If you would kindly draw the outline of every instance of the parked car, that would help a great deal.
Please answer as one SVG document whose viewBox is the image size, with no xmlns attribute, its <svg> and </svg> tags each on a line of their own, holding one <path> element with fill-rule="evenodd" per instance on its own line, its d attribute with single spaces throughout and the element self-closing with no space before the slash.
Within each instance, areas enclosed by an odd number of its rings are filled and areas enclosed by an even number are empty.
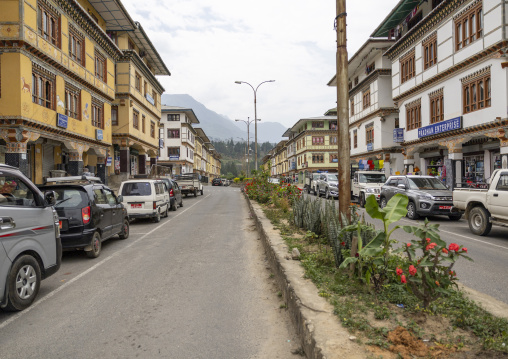
<svg viewBox="0 0 508 359">
<path fill-rule="evenodd" d="M 337 174 L 331 173 L 321 173 L 318 180 L 316 182 L 316 192 L 319 198 L 323 193 L 326 199 L 336 197 L 338 198 L 338 181 Z"/>
<path fill-rule="evenodd" d="M 87 256 L 91 258 L 96 258 L 101 254 L 102 242 L 117 235 L 123 240 L 129 237 L 129 222 L 126 209 L 121 203 L 122 198 L 117 197 L 111 189 L 102 183 L 98 177 L 82 176 L 65 177 L 50 178 L 46 180 L 47 185 L 39 187 L 42 189 L 54 191 L 56 196 L 55 208 L 58 214 L 62 245 L 64 250 L 84 250 Z"/>
<path fill-rule="evenodd" d="M 269 179 L 268 177 L 268 182 L 271 183 L 276 184 L 280 184 L 280 179 L 278 178 L 270 177 Z"/>
<path fill-rule="evenodd" d="M 493 172 L 488 189 L 466 188 L 458 188 L 453 191 L 453 206 L 452 211 L 465 212 L 465 217 L 468 221 L 470 231 L 474 234 L 482 236 L 488 235 L 493 225 L 508 227 L 508 170 L 498 170 Z"/>
<path fill-rule="evenodd" d="M 380 198 L 380 206 L 385 207 L 387 202 L 397 193 L 406 194 L 409 200 L 407 218 L 415 220 L 421 216 L 438 215 L 446 215 L 452 220 L 460 220 L 462 213 L 452 213 L 451 210 L 453 205 L 452 196 L 452 191 L 445 186 L 439 179 L 433 176 L 427 176 L 409 175 L 405 176 L 401 175 L 399 176 L 390 176 L 381 189 Z"/>
<path fill-rule="evenodd" d="M 188 194 L 192 194 L 197 197 L 198 192 L 203 196 L 203 185 L 201 181 L 201 176 L 197 173 L 188 173 L 186 174 L 176 175 L 175 179 L 179 184 L 183 195 L 187 196 Z"/>
<path fill-rule="evenodd" d="M 126 208 L 129 219 L 144 218 L 150 218 L 156 223 L 160 222 L 161 217 L 167 217 L 170 205 L 170 201 L 169 194 L 162 180 L 148 179 L 132 179 L 121 183 L 119 192 L 122 196 L 122 202 Z"/>
<path fill-rule="evenodd" d="M 171 179 L 163 179 L 164 183 L 165 183 L 169 193 L 170 203 L 170 208 L 173 212 L 177 210 L 177 206 L 183 207 L 183 199 L 182 195 L 181 190 L 177 182 Z"/>
<path fill-rule="evenodd" d="M 0 308 L 9 311 L 17 311 L 25 309 L 32 304 L 38 293 L 42 280 L 52 275 L 58 271 L 61 265 L 62 247 L 60 237 L 58 214 L 52 207 L 55 203 L 55 193 L 51 191 L 42 192 L 16 168 L 0 164 L 0 295 Z"/>
<path fill-rule="evenodd" d="M 222 180 L 221 178 L 214 178 L 212 181 L 212 186 L 221 186 L 223 185 Z"/>
<path fill-rule="evenodd" d="M 305 177 L 304 180 L 304 191 L 305 189 L 309 195 L 311 191 L 316 195 L 317 195 L 316 184 L 320 177 L 320 173 L 318 172 L 313 172 L 315 173 L 308 172 Z"/>
<path fill-rule="evenodd" d="M 381 186 L 386 182 L 386 176 L 384 172 L 378 171 L 362 171 L 356 171 L 353 175 L 351 183 L 351 196 L 352 200 L 356 200 L 361 207 L 365 207 L 366 199 L 369 196 L 375 196 L 376 200 L 379 201 L 380 197 Z"/>
</svg>

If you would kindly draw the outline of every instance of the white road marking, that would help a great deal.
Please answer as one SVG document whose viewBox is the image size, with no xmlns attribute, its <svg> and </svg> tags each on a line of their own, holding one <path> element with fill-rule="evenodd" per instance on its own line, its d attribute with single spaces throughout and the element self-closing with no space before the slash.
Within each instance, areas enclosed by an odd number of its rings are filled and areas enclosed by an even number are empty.
<svg viewBox="0 0 508 359">
<path fill-rule="evenodd" d="M 145 238 L 155 231 L 169 223 L 173 219 L 179 216 L 186 211 L 190 209 L 201 201 L 212 195 L 208 193 L 208 195 L 199 200 L 195 203 L 181 211 L 177 214 L 158 226 L 153 229 L 149 232 L 145 234 L 125 247 L 116 251 L 109 256 L 104 258 L 99 262 L 94 265 L 88 269 L 47 294 L 39 299 L 26 309 L 14 315 L 2 323 L 0 325 L 0 330 L 4 328 L 11 323 L 28 313 L 39 305 L 55 295 L 70 285 L 93 271 L 111 259 L 117 256 L 124 251 Z"/>
</svg>

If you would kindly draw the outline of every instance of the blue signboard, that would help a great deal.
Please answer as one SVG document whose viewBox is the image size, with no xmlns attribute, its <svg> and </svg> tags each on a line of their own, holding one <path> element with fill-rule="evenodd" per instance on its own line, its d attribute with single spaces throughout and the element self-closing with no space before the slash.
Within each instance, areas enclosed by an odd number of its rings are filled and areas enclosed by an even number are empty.
<svg viewBox="0 0 508 359">
<path fill-rule="evenodd" d="M 170 155 L 169 158 L 169 160 L 179 160 L 179 155 Z"/>
<path fill-rule="evenodd" d="M 369 151 L 373 151 L 373 143 L 368 143 L 367 146 L 367 150 Z"/>
<path fill-rule="evenodd" d="M 155 102 L 151 95 L 150 96 L 147 92 L 147 94 L 145 94 L 145 97 L 150 104 L 155 105 Z"/>
<path fill-rule="evenodd" d="M 108 158 L 107 156 L 106 165 L 107 166 L 111 166 L 112 164 L 112 158 L 110 155 Z"/>
<path fill-rule="evenodd" d="M 99 140 L 103 140 L 103 131 L 100 129 L 96 129 L 96 139 Z"/>
<path fill-rule="evenodd" d="M 434 135 L 445 132 L 456 130 L 462 128 L 462 117 L 457 117 L 455 118 L 437 123 L 424 127 L 418 129 L 418 137 L 420 138 Z"/>
<path fill-rule="evenodd" d="M 163 139 L 159 139 L 159 148 L 164 148 L 164 140 Z"/>
<path fill-rule="evenodd" d="M 291 168 L 289 169 L 293 170 L 296 170 L 297 168 L 297 166 L 296 162 L 292 162 L 291 164 Z"/>
<path fill-rule="evenodd" d="M 338 159 L 337 158 L 333 158 L 332 161 L 332 163 L 338 163 Z"/>
<path fill-rule="evenodd" d="M 57 125 L 58 127 L 67 128 L 68 126 L 68 116 L 58 113 L 57 116 Z"/>
<path fill-rule="evenodd" d="M 402 128 L 395 128 L 393 131 L 393 142 L 398 143 L 404 142 L 404 129 Z"/>
</svg>

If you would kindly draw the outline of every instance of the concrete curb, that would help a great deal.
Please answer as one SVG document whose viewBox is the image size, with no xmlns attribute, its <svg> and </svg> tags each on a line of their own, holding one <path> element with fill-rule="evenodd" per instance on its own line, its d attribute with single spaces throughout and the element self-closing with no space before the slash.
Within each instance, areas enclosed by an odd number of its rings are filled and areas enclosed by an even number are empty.
<svg viewBox="0 0 508 359">
<path fill-rule="evenodd" d="M 337 318 L 333 313 L 334 308 L 327 300 L 319 296 L 315 285 L 309 280 L 304 278 L 304 270 L 298 261 L 288 260 L 288 247 L 280 235 L 267 218 L 259 205 L 251 201 L 245 196 L 267 255 L 268 260 L 272 269 L 274 276 L 286 302 L 291 317 L 300 339 L 300 344 L 308 359 L 354 359 L 366 358 L 370 353 L 353 341 L 349 340 L 350 333 L 339 323 Z"/>
</svg>

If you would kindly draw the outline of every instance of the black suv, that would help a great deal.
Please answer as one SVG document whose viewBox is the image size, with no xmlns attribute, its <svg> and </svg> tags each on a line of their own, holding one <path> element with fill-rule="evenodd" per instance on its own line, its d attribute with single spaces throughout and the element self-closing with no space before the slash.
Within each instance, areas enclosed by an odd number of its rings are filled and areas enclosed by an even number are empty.
<svg viewBox="0 0 508 359">
<path fill-rule="evenodd" d="M 221 178 L 216 178 L 212 180 L 212 186 L 221 186 L 223 185 L 222 180 Z"/>
<path fill-rule="evenodd" d="M 162 178 L 160 179 L 164 182 L 169 193 L 170 199 L 170 208 L 173 212 L 177 210 L 177 206 L 183 207 L 183 200 L 180 187 L 179 186 L 176 181 L 173 180 L 168 178 Z"/>
<path fill-rule="evenodd" d="M 58 214 L 62 246 L 67 250 L 84 250 L 89 258 L 95 258 L 99 256 L 102 242 L 118 234 L 121 240 L 129 237 L 129 222 L 126 210 L 122 204 L 121 196 L 117 197 L 111 189 L 100 182 L 98 177 L 76 176 L 71 177 L 50 178 L 46 181 L 52 185 L 40 186 L 41 190 L 47 190 L 54 191 L 56 195 L 56 201 L 55 208 Z"/>
</svg>

